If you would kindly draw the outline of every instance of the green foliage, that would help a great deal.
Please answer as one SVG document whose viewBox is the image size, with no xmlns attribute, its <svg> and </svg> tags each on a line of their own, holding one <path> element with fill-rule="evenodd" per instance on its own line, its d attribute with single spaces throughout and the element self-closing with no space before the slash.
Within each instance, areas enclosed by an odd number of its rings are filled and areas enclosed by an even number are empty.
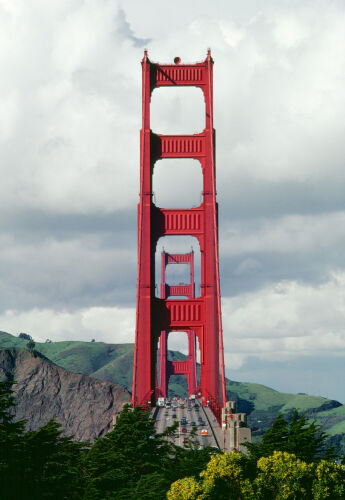
<svg viewBox="0 0 345 500">
<path fill-rule="evenodd" d="M 184 448 L 176 446 L 173 460 L 169 461 L 168 468 L 168 476 L 171 482 L 178 480 L 179 478 L 183 478 L 187 475 L 197 477 L 199 474 L 206 466 L 211 456 L 221 452 L 219 452 L 213 448 L 207 447 L 199 449 L 199 445 L 191 441 L 187 448 Z"/>
<path fill-rule="evenodd" d="M 109 344 L 98 342 L 64 341 L 63 342 L 41 343 L 36 342 L 36 350 L 42 353 L 58 365 L 70 371 L 83 373 L 105 381 L 120 384 L 130 390 L 132 385 L 133 349 L 133 344 Z M 260 412 L 274 417 L 278 414 L 298 408 L 302 411 L 317 409 L 332 401 L 325 398 L 298 394 L 287 394 L 279 392 L 260 384 L 238 382 L 227 380 L 227 390 L 231 399 L 239 399 L 252 408 L 255 417 Z M 0 349 L 16 347 L 24 349 L 26 344 L 24 340 L 4 332 L 0 332 Z M 173 360 L 181 360 L 186 358 L 181 354 L 175 351 L 169 351 L 169 358 Z M 180 383 L 185 378 L 176 376 L 176 392 L 184 390 Z"/>
<path fill-rule="evenodd" d="M 200 475 L 202 482 L 202 488 L 205 498 L 224 500 L 231 498 L 235 499 L 250 498 L 252 491 L 250 483 L 247 477 L 248 461 L 245 456 L 235 451 L 231 453 L 226 453 L 212 457 L 205 470 Z"/>
<path fill-rule="evenodd" d="M 12 388 L 13 382 L 0 382 L 0 478 L 1 490 L 5 492 L 15 486 L 18 479 L 15 472 L 17 467 L 18 461 L 21 457 L 22 447 L 22 437 L 24 433 L 25 425 L 25 421 L 14 422 L 14 416 L 10 411 L 14 405 L 14 401 Z"/>
<path fill-rule="evenodd" d="M 33 340 L 31 336 L 29 334 L 22 332 L 23 333 L 19 333 L 18 338 L 19 338 L 30 341 L 31 340 Z"/>
<path fill-rule="evenodd" d="M 210 449 L 198 450 L 192 439 L 190 445 L 187 449 L 179 448 L 165 438 L 175 432 L 178 424 L 174 424 L 162 434 L 155 434 L 155 422 L 147 411 L 140 407 L 132 409 L 126 404 L 113 430 L 94 444 L 87 455 L 84 462 L 85 480 L 85 499 L 90 500 L 115 498 L 120 499 L 149 499 L 156 500 L 165 498 L 166 492 L 169 488 L 172 481 L 184 477 L 187 473 L 198 475 L 206 465 L 212 452 Z"/>
<path fill-rule="evenodd" d="M 169 500 L 190 500 L 199 499 L 220 500 L 224 499 L 249 500 L 259 500 L 336 499 L 345 498 L 345 468 L 331 460 L 333 452 L 325 449 L 326 436 L 314 422 L 308 423 L 306 416 L 295 411 L 289 423 L 281 414 L 277 417 L 272 426 L 265 434 L 260 444 L 248 444 L 249 456 L 236 452 L 212 456 L 206 467 L 199 476 L 187 477 L 176 481 L 172 484 L 167 496 Z"/>
<path fill-rule="evenodd" d="M 47 424 L 36 431 L 28 432 L 24 435 L 23 442 L 23 454 L 25 458 L 25 462 L 23 465 L 21 477 L 25 485 L 25 492 L 26 498 L 69 499 L 77 499 L 81 497 L 82 487 L 80 475 L 80 465 L 82 452 L 86 450 L 85 444 L 73 441 L 71 437 L 63 437 L 60 424 L 51 420 Z"/>
<path fill-rule="evenodd" d="M 233 399 L 237 401 L 237 410 L 246 412 L 248 416 L 248 422 L 254 439 L 260 438 L 272 424 L 277 415 L 291 413 L 296 407 L 310 415 L 312 411 L 317 424 L 323 425 L 328 434 L 337 436 L 331 441 L 336 447 L 339 452 L 345 453 L 345 406 L 325 398 L 300 394 L 285 394 L 274 390 L 261 384 L 243 383 L 227 380 L 228 399 Z M 108 382 L 117 384 L 131 391 L 133 366 L 133 344 L 108 344 L 101 342 L 62 341 L 64 342 L 36 342 L 35 353 L 40 352 L 56 364 L 69 371 L 80 373 Z M 27 349 L 25 340 L 0 331 L 0 349 Z M 184 398 L 187 389 L 185 376 L 172 376 L 169 386 L 169 395 L 177 394 Z M 175 351 L 169 351 L 169 358 L 176 360 L 186 359 L 182 354 Z M 332 408 L 323 412 L 327 408 Z"/>
<path fill-rule="evenodd" d="M 264 385 L 247 382 L 239 382 L 227 380 L 226 386 L 227 392 L 230 397 L 227 399 L 234 399 L 232 396 L 237 396 L 246 401 L 252 401 L 255 410 L 261 410 L 265 411 L 269 408 L 275 408 L 282 413 L 293 410 L 297 408 L 304 412 L 311 409 L 320 407 L 331 400 L 317 396 L 313 396 L 302 394 L 294 394 L 282 393 Z"/>
<path fill-rule="evenodd" d="M 26 346 L 31 353 L 34 349 L 36 344 L 35 343 L 33 340 L 29 340 L 26 345 Z"/>
<path fill-rule="evenodd" d="M 326 449 L 326 445 L 327 435 L 321 430 L 321 426 L 313 422 L 309 424 L 305 414 L 300 415 L 295 410 L 289 423 L 282 414 L 278 416 L 269 430 L 267 430 L 259 444 L 249 443 L 246 444 L 250 454 L 250 458 L 255 462 L 261 457 L 268 457 L 275 451 L 287 452 L 296 455 L 296 457 L 307 462 L 318 461 L 323 457 L 328 458 L 332 458 L 334 454 L 334 449 Z"/>
<path fill-rule="evenodd" d="M 154 420 L 150 418 L 149 413 L 139 406 L 133 410 L 126 404 L 113 430 L 94 444 L 87 456 L 84 465 L 86 472 L 87 490 L 85 499 L 113 498 L 116 493 L 116 498 L 135 498 L 134 493 L 138 487 L 143 488 L 145 480 L 144 475 L 159 474 L 166 469 L 166 464 L 169 454 L 173 453 L 172 445 L 168 441 L 164 440 L 162 435 L 155 434 Z M 160 480 L 164 482 L 164 478 L 160 475 Z"/>
<path fill-rule="evenodd" d="M 202 493 L 202 487 L 199 481 L 193 477 L 186 477 L 172 483 L 170 489 L 167 493 L 167 500 L 194 500 L 201 497 Z"/>
<path fill-rule="evenodd" d="M 166 498 L 170 500 L 295 500 L 299 499 L 338 500 L 345 498 L 345 467 L 328 460 L 320 459 L 319 454 L 322 449 L 323 437 L 318 426 L 307 424 L 303 416 L 294 415 L 290 423 L 279 417 L 263 441 L 266 452 L 280 439 L 286 448 L 302 445 L 305 460 L 287 451 L 274 451 L 268 456 L 261 456 L 253 468 L 253 456 L 245 456 L 238 452 L 224 453 L 205 448 L 200 450 L 192 435 L 187 448 L 179 448 L 166 438 L 175 431 L 176 423 L 161 434 L 155 434 L 155 423 L 148 412 L 139 407 L 132 409 L 126 404 L 113 430 L 92 445 L 74 442 L 72 437 L 64 437 L 59 424 L 52 420 L 36 431 L 25 432 L 25 421 L 14 422 L 12 383 L 0 383 L 0 474 L 1 498 L 12 500 L 50 499 L 55 500 L 158 500 Z M 314 461 L 309 460 L 314 454 Z"/>
<path fill-rule="evenodd" d="M 4 498 L 13 500 L 50 499 L 88 500 L 107 499 L 163 499 L 172 482 L 189 474 L 198 475 L 208 462 L 213 450 L 209 449 L 199 450 L 192 438 L 187 449 L 176 446 L 166 438 L 176 430 L 177 422 L 161 434 L 155 434 L 155 422 L 147 411 L 140 407 L 132 409 L 126 404 L 113 430 L 92 445 L 74 442 L 72 437 L 64 437 L 59 424 L 52 420 L 36 431 L 25 432 L 25 421 L 14 422 L 14 415 L 11 411 L 15 403 L 10 382 L 0 383 L 0 475 L 1 493 Z"/>
<path fill-rule="evenodd" d="M 321 460 L 316 469 L 316 477 L 313 484 L 313 493 L 315 500 L 339 500 L 345 498 L 345 467 L 330 461 Z"/>
<path fill-rule="evenodd" d="M 258 498 L 272 500 L 312 499 L 312 487 L 314 475 L 314 464 L 309 464 L 295 457 L 295 455 L 280 451 L 274 451 L 272 456 L 266 457 L 261 457 L 258 461 L 258 474 L 254 481 L 254 486 Z"/>
<path fill-rule="evenodd" d="M 172 484 L 167 496 L 168 500 L 194 500 L 198 499 L 221 500 L 227 500 L 231 499 L 242 500 L 248 500 L 255 497 L 253 488 L 247 476 L 248 459 L 240 453 L 235 451 L 231 453 L 223 453 L 212 456 L 204 471 L 201 472 L 199 481 L 193 477 L 187 477 Z"/>
<path fill-rule="evenodd" d="M 213 456 L 199 477 L 186 477 L 174 482 L 167 494 L 168 500 L 300 500 L 339 500 L 345 498 L 345 468 L 330 461 L 323 460 L 318 463 L 308 463 L 287 452 L 275 451 L 270 457 L 261 457 L 257 463 L 257 472 L 254 479 L 251 475 L 249 464 L 250 460 L 238 452 L 233 452 Z"/>
<path fill-rule="evenodd" d="M 25 421 L 13 422 L 14 416 L 10 411 L 14 404 L 13 394 L 10 382 L 1 382 L 0 387 L 0 481 L 3 498 L 23 500 L 32 499 L 79 499 L 81 490 L 80 477 L 80 459 L 85 445 L 73 441 L 71 437 L 61 437 L 60 424 L 53 421 L 49 422 L 39 430 L 31 432 L 25 432 Z"/>
</svg>

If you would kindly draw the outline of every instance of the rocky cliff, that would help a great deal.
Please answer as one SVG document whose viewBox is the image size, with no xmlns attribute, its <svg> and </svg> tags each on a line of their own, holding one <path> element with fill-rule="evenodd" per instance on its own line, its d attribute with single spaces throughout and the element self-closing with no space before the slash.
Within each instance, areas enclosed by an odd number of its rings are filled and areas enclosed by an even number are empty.
<svg viewBox="0 0 345 500">
<path fill-rule="evenodd" d="M 39 353 L 12 349 L 0 350 L 0 380 L 12 380 L 16 382 L 14 388 L 16 395 L 15 420 L 27 419 L 27 430 L 34 430 L 47 423 L 51 418 L 62 424 L 65 435 L 74 435 L 77 440 L 90 441 L 104 434 L 111 429 L 113 416 L 121 410 L 123 403 L 130 401 L 130 395 L 128 391 L 117 385 L 105 382 L 76 373 L 71 373 L 56 365 Z"/>
</svg>

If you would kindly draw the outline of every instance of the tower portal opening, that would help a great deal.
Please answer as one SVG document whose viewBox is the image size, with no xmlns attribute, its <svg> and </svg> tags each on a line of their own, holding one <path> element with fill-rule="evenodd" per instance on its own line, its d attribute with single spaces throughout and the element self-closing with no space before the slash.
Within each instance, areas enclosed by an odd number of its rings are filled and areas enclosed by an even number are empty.
<svg viewBox="0 0 345 500">
<path fill-rule="evenodd" d="M 200 246 L 197 238 L 190 236 L 166 236 L 159 239 L 156 247 L 155 260 L 156 292 L 156 297 L 160 298 L 162 270 L 162 261 L 161 256 L 163 251 L 164 251 L 170 254 L 180 254 L 187 253 L 193 250 L 194 254 L 194 272 L 195 294 L 196 298 L 201 295 L 201 257 Z M 188 282 L 189 265 L 177 264 L 168 264 L 166 268 L 169 274 L 175 282 L 180 277 Z M 175 296 L 171 298 L 178 299 L 179 297 Z M 168 282 L 166 278 L 166 283 L 173 284 Z"/>
<path fill-rule="evenodd" d="M 175 396 L 177 396 L 184 399 L 188 397 L 188 386 L 187 377 L 184 375 L 171 375 L 169 380 L 168 387 L 168 397 L 171 398 Z"/>
<path fill-rule="evenodd" d="M 196 87 L 180 87 L 178 88 L 170 86 L 171 87 L 161 87 L 154 90 L 151 99 L 151 114 L 150 119 L 151 125 L 151 129 L 155 132 L 162 134 L 193 134 L 202 132 L 205 127 L 205 103 L 203 93 L 201 89 Z"/>
<path fill-rule="evenodd" d="M 187 332 L 174 331 L 169 333 L 168 338 L 168 346 L 167 344 L 168 352 L 168 360 L 173 361 L 181 360 L 185 360 L 188 353 L 188 347 L 189 349 Z M 183 356 L 178 355 L 182 354 Z"/>
<path fill-rule="evenodd" d="M 166 159 L 160 160 L 155 163 L 152 183 L 153 197 L 155 205 L 161 208 L 191 208 L 200 206 L 202 202 L 203 180 L 201 165 L 198 160 L 181 158 L 182 159 Z"/>
</svg>

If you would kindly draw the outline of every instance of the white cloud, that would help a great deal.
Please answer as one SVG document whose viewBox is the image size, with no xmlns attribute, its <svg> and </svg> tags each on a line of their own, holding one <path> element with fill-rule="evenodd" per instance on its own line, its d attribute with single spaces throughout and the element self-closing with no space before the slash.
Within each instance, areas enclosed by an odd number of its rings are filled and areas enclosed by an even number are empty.
<svg viewBox="0 0 345 500">
<path fill-rule="evenodd" d="M 0 291 L 2 298 L 1 310 L 12 308 L 18 309 L 47 308 L 65 308 L 69 310 L 82 305 L 112 305 L 128 303 L 128 288 L 135 294 L 136 248 L 129 249 L 120 244 L 111 246 L 104 235 L 90 234 L 61 239 L 52 236 L 45 238 L 38 238 L 32 242 L 30 238 L 16 239 L 9 235 L 1 235 L 0 242 L 2 250 L 0 258 L 0 268 L 2 279 L 0 283 Z"/>
<path fill-rule="evenodd" d="M 243 256 L 247 254 L 264 253 L 311 253 L 315 250 L 326 250 L 332 246 L 343 245 L 345 241 L 345 212 L 335 212 L 326 214 L 310 215 L 288 215 L 273 219 L 263 218 L 255 221 L 250 225 L 244 225 L 243 221 L 232 222 L 224 232 L 221 246 L 223 255 L 238 255 Z"/>
<path fill-rule="evenodd" d="M 215 62 L 214 71 L 215 126 L 217 131 L 217 182 L 221 214 L 232 206 L 221 229 L 221 256 L 235 264 L 222 278 L 230 289 L 229 276 L 243 282 L 248 293 L 223 298 L 227 361 L 236 369 L 252 354 L 282 359 L 301 354 L 313 356 L 317 352 L 343 353 L 343 291 L 345 206 L 343 200 L 345 148 L 344 94 L 345 80 L 345 10 L 343 0 L 290 2 L 283 0 L 198 2 L 197 10 L 193 2 L 90 0 L 30 0 L 0 0 L 0 137 L 2 180 L 0 187 L 1 213 L 25 221 L 8 231 L 8 223 L 1 237 L 1 267 L 2 329 L 32 331 L 33 336 L 79 339 L 113 339 L 113 324 L 134 338 L 134 308 L 121 308 L 119 304 L 135 302 L 135 238 L 123 238 L 122 221 L 114 219 L 114 227 L 99 230 L 96 221 L 86 237 L 81 227 L 59 239 L 53 227 L 42 229 L 41 237 L 22 230 L 26 220 L 38 212 L 67 218 L 81 214 L 92 216 L 135 210 L 138 199 L 139 157 L 139 131 L 141 124 L 141 59 L 146 45 L 152 61 L 169 62 L 178 54 L 183 62 L 203 60 L 210 45 Z M 199 126 L 194 110 L 201 105 L 188 99 L 186 108 L 182 92 L 165 112 L 159 110 L 162 129 L 172 123 Z M 319 271 L 323 278 L 333 271 L 333 278 L 319 286 L 305 284 L 303 270 L 311 261 L 313 273 L 319 268 L 316 253 L 328 263 Z M 273 274 L 265 287 L 250 277 L 268 274 L 267 255 L 276 257 L 274 266 L 282 269 L 278 277 Z M 242 206 L 247 208 L 245 221 L 235 219 Z M 162 178 L 162 189 L 172 193 L 170 180 Z M 266 218 L 259 218 L 260 203 L 266 206 Z M 286 208 L 279 192 L 291 200 Z M 291 272 L 297 281 L 282 279 Z M 194 183 L 192 174 L 185 185 Z M 299 206 L 295 204 L 298 186 Z"/>
<path fill-rule="evenodd" d="M 164 38 L 159 36 L 160 28 L 153 29 L 149 16 L 138 17 L 129 6 L 120 7 L 116 1 L 43 2 L 36 0 L 29 3 L 17 2 L 12 9 L 7 2 L 1 6 L 2 44 L 0 59 L 3 69 L 0 90 L 6 104 L 1 120 L 4 179 L 1 190 L 1 199 L 7 206 L 44 207 L 49 211 L 85 213 L 105 212 L 136 204 L 138 189 L 138 175 L 140 112 L 140 61 L 145 43 L 153 61 L 170 61 L 179 52 L 183 61 L 204 59 L 207 45 L 212 46 L 215 61 L 215 117 L 218 134 L 218 178 L 231 190 L 230 172 L 240 169 L 243 175 L 271 181 L 298 179 L 304 181 L 310 176 L 322 179 L 331 174 L 343 179 L 344 144 L 342 138 L 345 132 L 341 112 L 344 107 L 344 7 L 339 3 L 320 2 L 317 7 L 309 2 L 297 10 L 275 3 L 260 10 L 242 8 L 249 13 L 245 22 L 235 22 L 231 5 L 218 11 L 204 3 L 197 15 L 190 8 L 182 19 L 177 8 L 171 9 L 171 29 L 166 29 Z M 131 27 L 126 16 L 126 8 L 135 27 Z M 167 123 L 175 118 L 169 113 L 166 117 Z M 165 8 L 157 11 L 163 16 L 168 12 Z M 136 36 L 134 29 L 140 31 L 142 39 Z"/>
<path fill-rule="evenodd" d="M 73 340 L 79 340 L 90 341 L 93 337 L 97 341 L 111 343 L 134 343 L 134 330 L 135 312 L 132 308 L 104 307 L 90 307 L 92 308 L 78 309 L 72 312 L 62 311 L 57 311 L 50 309 L 35 309 L 24 312 L 23 311 L 9 310 L 0 315 L 0 322 L 2 331 L 6 331 L 13 334 L 23 332 L 31 334 L 35 341 L 43 342 L 48 338 L 54 341 Z"/>
<path fill-rule="evenodd" d="M 3 69 L 0 90 L 7 102 L 1 119 L 0 128 L 3 151 L 2 162 L 4 177 L 1 187 L 1 201 L 8 207 L 44 208 L 52 212 L 75 213 L 106 212 L 137 202 L 138 184 L 135 174 L 138 157 L 138 137 L 140 122 L 140 60 L 142 49 L 137 47 L 140 41 L 134 37 L 117 2 L 98 2 L 91 0 L 87 2 L 51 2 L 47 4 L 36 1 L 11 12 L 2 10 L 6 42 L 0 50 L 0 59 Z"/>
<path fill-rule="evenodd" d="M 293 281 L 289 281 L 273 284 L 258 291 L 223 299 L 223 318 L 224 340 L 227 363 L 230 368 L 237 369 L 241 367 L 246 358 L 253 356 L 272 361 L 293 359 L 299 356 L 311 356 L 329 354 L 345 356 L 345 272 L 337 272 L 324 284 L 314 287 Z M 238 355 L 241 362 L 237 360 L 232 367 L 231 363 Z"/>
</svg>

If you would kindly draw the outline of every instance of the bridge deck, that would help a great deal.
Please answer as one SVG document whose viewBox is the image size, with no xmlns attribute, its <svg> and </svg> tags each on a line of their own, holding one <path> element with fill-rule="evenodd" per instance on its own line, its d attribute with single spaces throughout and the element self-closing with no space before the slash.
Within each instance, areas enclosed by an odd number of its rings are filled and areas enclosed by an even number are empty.
<svg viewBox="0 0 345 500">
<path fill-rule="evenodd" d="M 184 439 L 189 438 L 193 427 L 192 422 L 195 422 L 197 430 L 193 440 L 197 441 L 201 447 L 210 446 L 222 449 L 222 434 L 218 423 L 214 418 L 210 408 L 203 408 L 197 401 L 195 404 L 191 404 L 190 407 L 186 403 L 184 407 L 177 405 L 170 408 L 163 407 L 157 408 L 154 414 L 156 421 L 156 430 L 158 434 L 163 432 L 176 421 L 180 424 L 173 438 L 174 443 L 180 446 L 184 446 Z M 186 424 L 181 423 L 183 416 L 186 420 Z M 206 428 L 208 435 L 201 435 Z"/>
</svg>

